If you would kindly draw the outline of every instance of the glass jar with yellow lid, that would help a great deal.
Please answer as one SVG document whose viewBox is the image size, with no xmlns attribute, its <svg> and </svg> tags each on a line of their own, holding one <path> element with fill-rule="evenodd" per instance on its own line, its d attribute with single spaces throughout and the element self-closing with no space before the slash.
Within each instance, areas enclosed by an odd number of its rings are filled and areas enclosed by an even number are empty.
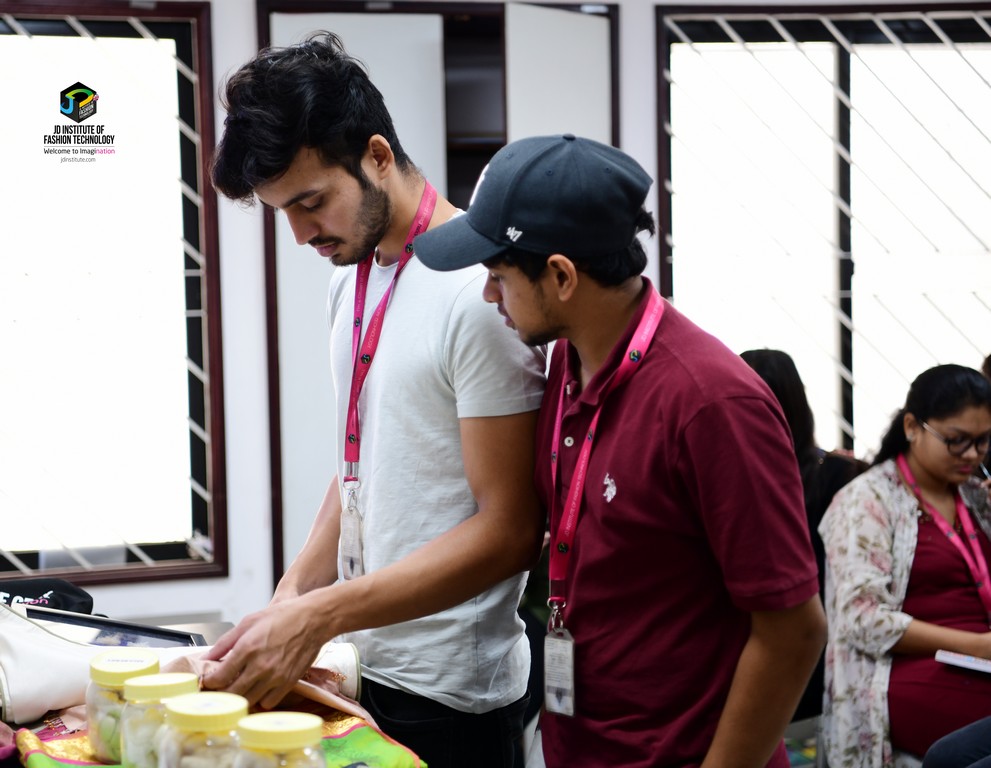
<svg viewBox="0 0 991 768">
<path fill-rule="evenodd" d="M 238 723 L 240 746 L 234 768 L 323 768 L 326 764 L 321 745 L 323 722 L 319 716 L 307 713 L 283 711 L 273 711 L 248 715 Z"/>
<path fill-rule="evenodd" d="M 237 724 L 248 713 L 248 702 L 244 697 L 232 693 L 205 691 L 168 698 L 164 702 L 166 716 L 165 725 L 158 743 L 159 768 L 232 768 L 238 749 Z"/>
<path fill-rule="evenodd" d="M 105 763 L 120 763 L 120 719 L 125 702 L 123 691 L 126 681 L 132 677 L 157 673 L 159 669 L 159 656 L 153 649 L 130 647 L 119 647 L 102 652 L 93 657 L 90 663 L 90 678 L 85 697 L 87 720 L 87 733 L 91 748 L 96 758 Z"/>
<path fill-rule="evenodd" d="M 127 680 L 124 685 L 125 704 L 121 716 L 121 765 L 125 768 L 158 768 L 158 744 L 162 737 L 165 724 L 165 708 L 163 699 L 199 691 L 199 681 L 197 675 L 190 673 L 165 673 L 134 677 Z"/>
</svg>

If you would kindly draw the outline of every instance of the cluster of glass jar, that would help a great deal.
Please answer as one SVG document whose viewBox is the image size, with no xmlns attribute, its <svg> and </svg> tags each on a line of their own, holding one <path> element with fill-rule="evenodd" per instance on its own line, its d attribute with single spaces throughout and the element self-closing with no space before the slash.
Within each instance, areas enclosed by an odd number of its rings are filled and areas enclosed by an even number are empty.
<svg viewBox="0 0 991 768">
<path fill-rule="evenodd" d="M 192 673 L 159 674 L 158 655 L 149 649 L 117 648 L 95 656 L 90 666 L 91 680 L 86 696 L 88 735 L 93 753 L 101 762 L 119 764 L 124 768 L 324 768 L 326 763 L 321 746 L 323 720 L 318 716 L 306 713 L 275 711 L 248 715 L 248 700 L 236 694 L 198 691 L 198 678 Z"/>
<path fill-rule="evenodd" d="M 159 768 L 323 768 L 326 764 L 321 745 L 323 720 L 319 717 L 308 713 L 274 711 L 247 715 L 247 701 L 234 693 L 204 692 L 169 699 L 165 702 L 166 725 L 158 745 Z"/>
</svg>

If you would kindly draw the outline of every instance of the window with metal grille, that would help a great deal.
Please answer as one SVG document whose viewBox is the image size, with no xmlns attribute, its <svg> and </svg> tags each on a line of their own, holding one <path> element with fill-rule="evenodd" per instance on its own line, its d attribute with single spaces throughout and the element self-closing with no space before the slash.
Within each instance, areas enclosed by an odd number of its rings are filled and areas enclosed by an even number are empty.
<svg viewBox="0 0 991 768">
<path fill-rule="evenodd" d="M 733 8 L 686 6 L 657 8 L 660 194 L 662 293 L 736 352 L 759 347 L 782 348 L 796 360 L 816 415 L 819 445 L 852 448 L 861 456 L 873 451 L 914 376 L 935 364 L 954 362 L 978 368 L 991 346 L 991 3 L 933 3 L 894 7 L 864 6 Z"/>
<path fill-rule="evenodd" d="M 226 509 L 216 202 L 205 171 L 213 146 L 213 90 L 209 59 L 209 3 L 156 4 L 19 2 L 0 4 L 0 71 L 21 74 L 4 80 L 8 108 L 3 129 L 7 181 L 1 194 L 5 241 L 0 262 L 0 338 L 4 350 L 0 391 L 0 579 L 53 574 L 81 584 L 220 575 L 227 573 Z M 87 117 L 69 115 L 74 98 L 91 101 L 96 112 Z"/>
</svg>

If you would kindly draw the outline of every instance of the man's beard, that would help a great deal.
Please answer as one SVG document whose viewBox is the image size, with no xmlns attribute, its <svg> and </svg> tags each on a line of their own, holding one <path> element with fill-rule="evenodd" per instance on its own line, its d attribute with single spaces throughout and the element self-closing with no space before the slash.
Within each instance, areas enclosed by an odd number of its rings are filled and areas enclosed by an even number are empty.
<svg viewBox="0 0 991 768">
<path fill-rule="evenodd" d="M 538 300 L 539 315 L 543 318 L 544 327 L 540 329 L 525 331 L 516 326 L 516 330 L 521 341 L 528 346 L 532 347 L 545 346 L 558 339 L 562 338 L 565 332 L 564 326 L 554 322 L 549 316 L 542 295 Z"/>
<path fill-rule="evenodd" d="M 521 341 L 528 346 L 532 347 L 545 346 L 558 339 L 562 338 L 563 328 L 559 327 L 558 328 L 532 333 L 521 333 L 517 330 Z"/>
<path fill-rule="evenodd" d="M 356 222 L 357 229 L 353 241 L 356 245 L 350 248 L 343 247 L 329 259 L 336 266 L 351 266 L 359 263 L 368 257 L 375 249 L 388 231 L 392 218 L 391 202 L 387 193 L 375 187 L 365 180 L 362 184 L 362 199 Z M 309 245 L 320 246 L 334 240 L 323 242 L 314 239 Z"/>
<path fill-rule="evenodd" d="M 545 296 L 539 291 L 536 295 L 537 313 L 542 319 L 544 327 L 538 330 L 523 331 L 516 325 L 516 329 L 521 341 L 528 346 L 532 347 L 545 346 L 562 337 L 565 331 L 564 326 L 552 319 L 548 311 Z"/>
</svg>

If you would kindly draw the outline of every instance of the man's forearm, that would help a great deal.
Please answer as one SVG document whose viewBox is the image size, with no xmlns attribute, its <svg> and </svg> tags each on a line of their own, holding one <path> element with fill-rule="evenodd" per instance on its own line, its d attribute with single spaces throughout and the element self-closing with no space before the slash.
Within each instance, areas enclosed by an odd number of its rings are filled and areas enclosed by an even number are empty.
<svg viewBox="0 0 991 768">
<path fill-rule="evenodd" d="M 435 613 L 463 602 L 517 573 L 525 571 L 532 558 L 523 556 L 524 551 L 539 551 L 539 539 L 526 531 L 522 525 L 509 525 L 500 517 L 492 519 L 483 510 L 446 533 L 422 546 L 397 562 L 356 579 L 340 582 L 325 589 L 314 590 L 302 599 L 335 634 L 398 623 Z"/>
<path fill-rule="evenodd" d="M 287 569 L 277 586 L 271 602 L 278 602 L 295 597 L 315 589 L 333 584 L 337 577 L 336 561 L 340 530 L 340 499 L 338 482 L 335 475 L 329 485 L 303 548 Z"/>
<path fill-rule="evenodd" d="M 825 641 L 825 620 L 819 596 L 787 611 L 753 613 L 750 637 L 741 654 L 727 701 L 709 751 L 703 763 L 703 768 L 761 768 L 768 763 L 781 739 L 820 655 Z"/>
</svg>

